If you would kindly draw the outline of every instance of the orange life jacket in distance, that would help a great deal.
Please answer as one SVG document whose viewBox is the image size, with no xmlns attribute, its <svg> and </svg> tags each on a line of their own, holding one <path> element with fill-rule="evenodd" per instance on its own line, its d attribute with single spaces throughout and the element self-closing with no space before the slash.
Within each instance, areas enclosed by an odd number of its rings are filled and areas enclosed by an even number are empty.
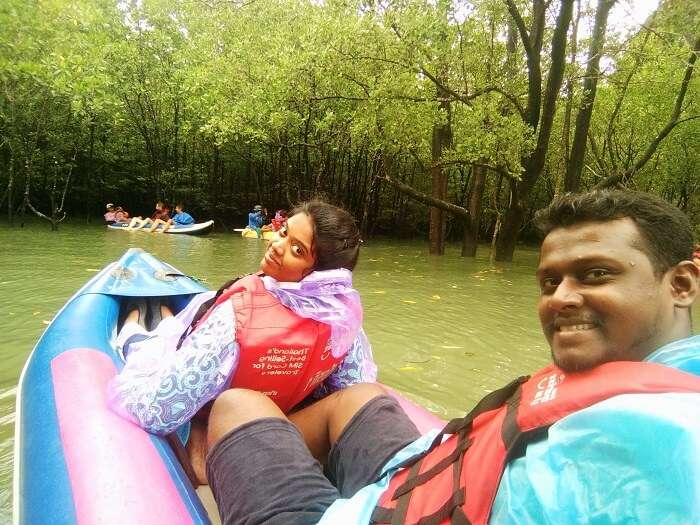
<svg viewBox="0 0 700 525">
<path fill-rule="evenodd" d="M 334 357 L 331 350 L 330 341 L 331 330 L 330 326 L 315 320 L 301 317 L 281 303 L 274 295 L 265 289 L 262 279 L 257 275 L 248 275 L 238 280 L 218 297 L 210 312 L 217 306 L 227 301 L 232 302 L 235 319 L 235 338 L 240 348 L 238 366 L 231 379 L 231 387 L 256 390 L 267 395 L 286 413 L 310 394 L 343 360 L 344 356 Z"/>
<path fill-rule="evenodd" d="M 375 509 L 372 518 L 373 523 L 437 525 L 448 524 L 487 524 L 502 475 L 508 462 L 523 455 L 527 444 L 545 436 L 550 425 L 570 414 L 617 395 L 630 393 L 700 392 L 700 377 L 659 364 L 647 362 L 611 362 L 581 373 L 567 374 L 552 364 L 530 377 L 518 378 L 505 387 L 488 395 L 466 416 L 449 422 L 432 444 L 429 450 L 404 462 L 402 466 L 408 467 L 394 476 Z M 449 436 L 443 443 L 442 437 Z"/>
</svg>

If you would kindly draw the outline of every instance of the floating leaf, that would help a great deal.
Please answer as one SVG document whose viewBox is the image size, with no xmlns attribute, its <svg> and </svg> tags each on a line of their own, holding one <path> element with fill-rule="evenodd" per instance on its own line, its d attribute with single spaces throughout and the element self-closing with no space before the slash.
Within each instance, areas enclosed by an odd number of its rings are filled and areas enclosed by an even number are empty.
<svg viewBox="0 0 700 525">
<path fill-rule="evenodd" d="M 441 296 L 436 294 L 431 296 L 431 299 L 436 300 L 440 300 L 441 298 Z"/>
</svg>

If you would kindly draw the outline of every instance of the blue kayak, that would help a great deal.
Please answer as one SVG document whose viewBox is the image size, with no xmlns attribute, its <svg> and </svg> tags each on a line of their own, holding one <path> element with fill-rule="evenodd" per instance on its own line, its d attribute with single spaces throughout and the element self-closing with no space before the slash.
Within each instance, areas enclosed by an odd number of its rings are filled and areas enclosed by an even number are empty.
<svg viewBox="0 0 700 525">
<path fill-rule="evenodd" d="M 14 517 L 17 524 L 75 524 L 80 523 L 164 525 L 211 523 L 206 512 L 180 464 L 165 439 L 148 433 L 110 411 L 106 405 L 106 384 L 123 365 L 115 347 L 116 330 L 121 307 L 130 296 L 170 296 L 175 309 L 183 308 L 194 295 L 206 291 L 199 283 L 140 249 L 130 249 L 120 260 L 107 266 L 76 293 L 59 312 L 47 328 L 29 357 L 20 377 L 17 396 L 14 489 Z"/>
<path fill-rule="evenodd" d="M 131 297 L 169 297 L 168 303 L 177 313 L 198 294 L 207 291 L 200 283 L 138 248 L 133 248 L 94 277 L 69 300 L 50 323 L 29 357 L 20 377 L 17 394 L 14 475 L 14 524 L 26 524 L 179 525 L 211 523 L 207 512 L 166 439 L 148 433 L 112 412 L 106 405 L 106 385 L 123 366 L 115 345 L 120 314 Z M 443 425 L 438 418 L 390 390 L 421 431 Z"/>
</svg>

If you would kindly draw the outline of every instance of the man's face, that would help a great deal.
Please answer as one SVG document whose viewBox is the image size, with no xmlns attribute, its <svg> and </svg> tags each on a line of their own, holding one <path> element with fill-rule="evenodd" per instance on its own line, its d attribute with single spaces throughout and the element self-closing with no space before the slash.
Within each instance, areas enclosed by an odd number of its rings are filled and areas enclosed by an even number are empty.
<svg viewBox="0 0 700 525">
<path fill-rule="evenodd" d="M 669 272 L 661 276 L 655 275 L 651 261 L 642 250 L 644 242 L 635 223 L 629 217 L 605 222 L 591 222 L 555 229 L 546 237 L 542 245 L 537 276 L 541 291 L 538 310 L 543 331 L 550 345 L 554 363 L 565 371 L 585 370 L 606 362 L 621 360 L 641 360 L 657 348 L 677 338 L 674 326 L 674 304 Z"/>
</svg>

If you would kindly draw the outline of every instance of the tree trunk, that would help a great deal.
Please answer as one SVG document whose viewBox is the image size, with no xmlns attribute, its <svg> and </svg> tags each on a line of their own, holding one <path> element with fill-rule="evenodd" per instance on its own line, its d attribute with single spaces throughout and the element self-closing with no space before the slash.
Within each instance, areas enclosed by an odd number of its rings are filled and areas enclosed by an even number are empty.
<svg viewBox="0 0 700 525">
<path fill-rule="evenodd" d="M 14 174 L 14 163 L 12 157 L 9 164 L 8 178 L 7 193 L 7 210 L 8 222 L 11 226 L 14 222 L 13 211 L 13 196 Z"/>
<path fill-rule="evenodd" d="M 464 235 L 461 255 L 464 257 L 476 257 L 481 218 L 482 200 L 485 187 L 486 174 L 487 170 L 482 166 L 474 166 L 472 172 L 472 188 L 470 193 L 468 207 L 470 220 L 464 220 Z"/>
<path fill-rule="evenodd" d="M 562 0 L 551 44 L 551 62 L 546 89 L 537 131 L 537 139 L 534 151 L 522 161 L 524 169 L 521 182 L 511 182 L 511 197 L 502 228 L 502 232 L 497 241 L 496 259 L 500 261 L 512 261 L 517 240 L 524 215 L 523 210 L 531 191 L 542 171 L 546 159 L 556 108 L 556 104 L 563 79 L 567 34 L 573 11 L 573 0 Z M 540 76 L 539 63 L 540 55 L 538 55 L 534 70 L 528 59 L 529 83 L 535 82 Z M 509 10 L 512 16 L 516 13 L 512 1 L 508 0 Z M 528 45 L 533 46 L 526 33 L 522 38 Z M 522 19 L 518 16 L 518 26 L 524 29 Z M 528 107 L 532 110 L 535 106 L 528 101 Z"/>
<path fill-rule="evenodd" d="M 593 31 L 589 49 L 587 66 L 583 86 L 583 94 L 576 120 L 574 135 L 570 158 L 568 162 L 564 185 L 565 192 L 578 192 L 587 142 L 587 138 L 595 99 L 598 79 L 600 74 L 599 65 L 605 39 L 608 15 L 616 0 L 599 0 L 596 12 Z"/>
<path fill-rule="evenodd" d="M 431 149 L 432 159 L 431 175 L 432 181 L 432 196 L 442 201 L 446 200 L 447 194 L 447 175 L 440 164 L 443 150 L 449 147 L 451 142 L 451 110 L 450 103 L 447 99 L 447 94 L 438 87 L 438 97 L 442 99 L 440 103 L 441 112 L 445 112 L 445 123 L 434 123 L 432 134 L 432 145 Z M 433 255 L 443 255 L 445 248 L 445 233 L 446 215 L 441 208 L 431 207 L 430 214 L 429 247 L 429 253 Z"/>
</svg>

